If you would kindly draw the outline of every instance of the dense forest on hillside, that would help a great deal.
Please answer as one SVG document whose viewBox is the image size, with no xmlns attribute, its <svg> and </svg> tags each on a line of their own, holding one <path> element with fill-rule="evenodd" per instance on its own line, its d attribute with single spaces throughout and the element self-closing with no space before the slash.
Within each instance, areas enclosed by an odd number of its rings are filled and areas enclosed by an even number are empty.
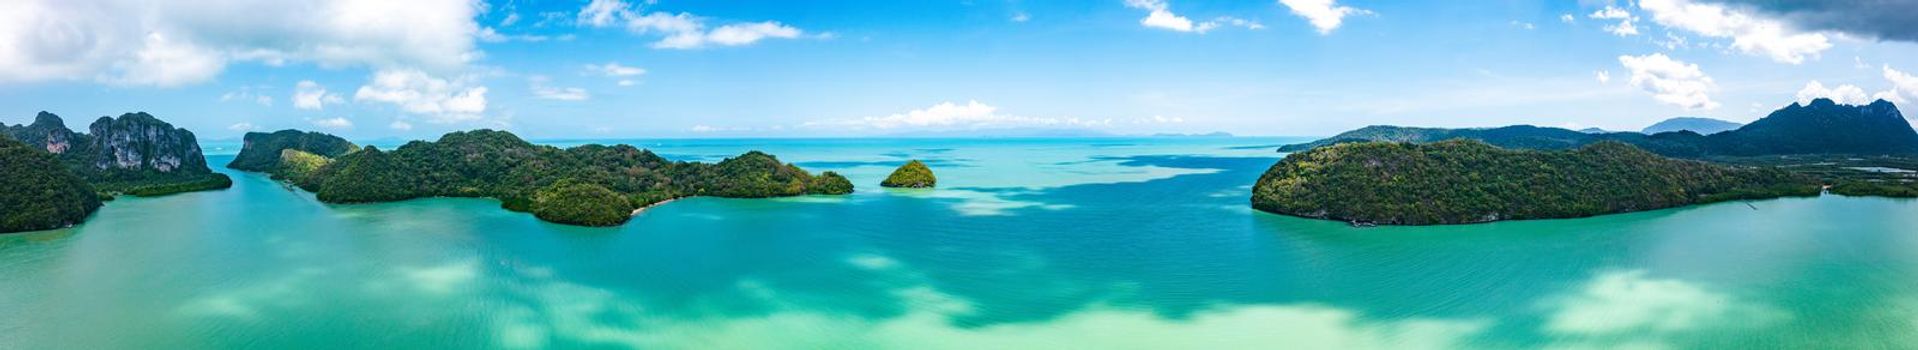
<svg viewBox="0 0 1918 350">
<path fill-rule="evenodd" d="M 1518 219 L 1565 218 L 1647 210 L 1728 200 L 1815 195 L 1820 192 L 1816 179 L 1771 168 L 1735 167 L 1695 161 L 1669 159 L 1620 142 L 1599 142 L 1573 150 L 1547 151 L 1503 149 L 1475 140 L 1453 140 L 1424 144 L 1389 142 L 1344 143 L 1291 154 L 1268 170 L 1255 185 L 1251 204 L 1259 210 L 1297 216 L 1398 225 L 1456 224 Z"/>
<path fill-rule="evenodd" d="M 564 149 L 531 144 L 506 131 L 478 130 L 445 134 L 437 141 L 415 141 L 389 151 L 368 147 L 332 158 L 271 144 L 242 152 L 284 153 L 274 174 L 316 194 L 319 200 L 335 203 L 383 202 L 433 196 L 498 198 L 510 210 L 531 212 L 542 219 L 567 224 L 603 226 L 623 223 L 633 209 L 676 198 L 694 196 L 749 198 L 852 193 L 852 185 L 846 178 L 830 171 L 816 176 L 759 151 L 749 152 L 714 164 L 671 161 L 630 145 L 587 145 Z"/>
<path fill-rule="evenodd" d="M 308 154 L 329 158 L 340 156 L 358 149 L 356 145 L 342 138 L 332 135 L 316 132 L 303 132 L 296 130 L 283 130 L 271 133 L 249 132 L 243 138 L 244 144 L 242 150 L 226 167 L 233 169 L 256 172 L 270 172 L 280 166 L 282 150 L 294 150 Z"/>
<path fill-rule="evenodd" d="M 7 137 L 0 137 L 0 175 L 0 205 L 0 233 L 41 230 L 65 227 L 82 222 L 102 205 L 100 199 L 91 185 L 62 165 L 54 155 Z"/>
</svg>

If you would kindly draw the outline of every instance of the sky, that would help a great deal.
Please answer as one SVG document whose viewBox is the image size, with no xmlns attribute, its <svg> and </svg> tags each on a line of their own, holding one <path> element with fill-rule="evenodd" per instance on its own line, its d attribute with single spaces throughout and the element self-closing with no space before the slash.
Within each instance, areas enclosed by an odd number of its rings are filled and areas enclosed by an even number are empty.
<svg viewBox="0 0 1918 350">
<path fill-rule="evenodd" d="M 1483 127 L 1517 124 L 1631 131 L 1676 115 L 1749 122 L 1790 103 L 1825 97 L 1852 104 L 1918 101 L 1918 6 L 1918 0 L 1363 1 L 1359 0 L 808 1 L 574 0 L 539 1 L 409 0 L 12 0 L 0 17 L 0 123 L 25 124 L 40 110 L 62 115 L 77 130 L 95 118 L 143 110 L 209 139 L 233 139 L 249 131 L 316 130 L 358 139 L 434 137 L 445 132 L 482 128 L 509 130 L 530 138 L 767 137 L 835 137 L 992 134 L 1028 130 L 1087 130 L 1115 134 L 1228 132 L 1239 135 L 1322 136 L 1368 125 Z"/>
</svg>

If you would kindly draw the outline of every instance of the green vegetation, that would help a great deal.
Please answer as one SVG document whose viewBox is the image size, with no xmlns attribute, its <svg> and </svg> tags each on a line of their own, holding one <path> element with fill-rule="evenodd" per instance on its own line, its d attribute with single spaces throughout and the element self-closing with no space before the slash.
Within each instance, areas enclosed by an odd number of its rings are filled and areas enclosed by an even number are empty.
<svg viewBox="0 0 1918 350">
<path fill-rule="evenodd" d="M 326 158 L 338 157 L 358 149 L 356 145 L 340 137 L 316 132 L 303 132 L 296 130 L 282 130 L 271 133 L 248 132 L 244 137 L 244 145 L 241 151 L 226 167 L 239 170 L 257 172 L 272 172 L 283 165 L 282 158 L 285 150 L 294 150 Z"/>
<path fill-rule="evenodd" d="M 92 187 L 81 178 L 62 166 L 59 160 L 51 154 L 7 137 L 0 137 L 0 175 L 0 201 L 0 233 L 53 229 L 77 224 L 83 221 L 101 206 L 101 200 Z"/>
<path fill-rule="evenodd" d="M 936 186 L 936 178 L 930 169 L 924 164 L 917 160 L 911 160 L 894 171 L 880 184 L 884 187 L 909 188 L 930 188 Z"/>
<path fill-rule="evenodd" d="M 836 172 L 826 171 L 814 179 L 810 187 L 811 194 L 826 195 L 840 195 L 849 194 L 854 191 L 854 186 L 849 180 Z"/>
<path fill-rule="evenodd" d="M 102 117 L 90 125 L 88 134 L 76 133 L 66 127 L 62 119 L 50 113 L 40 112 L 32 124 L 3 127 L 4 135 L 23 142 L 34 148 L 53 154 L 67 169 L 89 182 L 93 188 L 104 195 L 121 194 L 148 196 L 227 188 L 231 186 L 231 179 L 208 169 L 193 132 L 175 127 L 147 113 L 128 113 L 115 118 Z"/>
<path fill-rule="evenodd" d="M 388 152 L 372 147 L 331 158 L 302 151 L 281 150 L 280 166 L 272 170 L 275 176 L 315 193 L 319 200 L 332 203 L 384 202 L 424 197 L 487 197 L 500 199 L 504 209 L 534 213 L 540 219 L 569 224 L 601 226 L 621 224 L 632 209 L 687 196 L 751 198 L 850 193 L 853 185 L 843 177 L 829 172 L 818 176 L 757 150 L 713 164 L 669 161 L 653 153 L 626 145 L 587 145 L 564 149 L 531 144 L 508 132 L 485 130 L 448 133 L 435 142 L 415 141 Z M 608 219 L 612 212 L 620 212 L 621 220 Z"/>
<path fill-rule="evenodd" d="M 1834 194 L 1850 196 L 1871 196 L 1901 198 L 1918 198 L 1918 184 L 1910 181 L 1900 182 L 1872 181 L 1843 181 L 1830 186 L 1829 191 Z"/>
<path fill-rule="evenodd" d="M 540 219 L 552 222 L 589 226 L 614 226 L 625 223 L 631 216 L 633 207 L 627 198 L 603 186 L 567 179 L 555 183 L 537 191 L 532 201 L 533 214 Z"/>
<path fill-rule="evenodd" d="M 1292 154 L 1268 170 L 1255 185 L 1251 204 L 1259 210 L 1296 216 L 1397 225 L 1455 224 L 1520 219 L 1566 218 L 1665 208 L 1718 201 L 1818 195 L 1819 189 L 1816 179 L 1775 169 L 1736 167 L 1665 158 L 1620 142 L 1602 142 L 1567 151 L 1506 150 L 1473 140 L 1455 140 L 1424 144 L 1385 142 L 1346 143 Z"/>
</svg>

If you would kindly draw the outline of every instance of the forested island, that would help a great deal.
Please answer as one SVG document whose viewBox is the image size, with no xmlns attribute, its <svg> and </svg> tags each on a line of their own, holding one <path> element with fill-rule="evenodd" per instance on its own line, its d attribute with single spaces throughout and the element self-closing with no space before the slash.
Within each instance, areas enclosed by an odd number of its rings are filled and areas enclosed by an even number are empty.
<svg viewBox="0 0 1918 350">
<path fill-rule="evenodd" d="M 573 225 L 606 226 L 623 224 L 638 209 L 672 199 L 694 196 L 745 198 L 850 194 L 854 188 L 848 179 L 829 171 L 816 176 L 757 150 L 715 163 L 676 162 L 628 145 L 586 145 L 569 148 L 535 145 L 505 131 L 475 130 L 446 134 L 436 141 L 414 141 L 387 152 L 374 147 L 339 147 L 330 135 L 285 131 L 269 134 L 248 134 L 246 145 L 232 166 L 256 169 L 265 167 L 250 161 L 277 158 L 281 163 L 265 171 L 316 194 L 317 199 L 331 203 L 385 202 L 427 197 L 483 197 L 499 199 L 504 209 L 531 213 L 542 220 Z M 351 148 L 334 156 L 325 154 Z"/>
<path fill-rule="evenodd" d="M 1815 179 L 1775 169 L 1736 167 L 1662 157 L 1620 142 L 1601 142 L 1570 150 L 1506 150 L 1475 140 L 1459 139 L 1425 144 L 1389 142 L 1347 143 L 1291 154 L 1268 170 L 1253 189 L 1252 205 L 1259 210 L 1297 216 L 1389 225 L 1459 224 L 1519 219 L 1567 218 L 1656 209 L 1729 200 L 1818 195 L 1820 187 Z"/>
<path fill-rule="evenodd" d="M 1280 152 L 1294 152 L 1265 173 L 1253 189 L 1252 205 L 1259 210 L 1291 215 L 1383 224 L 1415 225 L 1468 223 L 1513 219 L 1562 218 L 1646 210 L 1719 201 L 1819 194 L 1821 185 L 1840 195 L 1918 197 L 1918 180 L 1909 175 L 1918 158 L 1918 135 L 1893 104 L 1882 100 L 1863 106 L 1841 105 L 1822 98 L 1808 104 L 1792 104 L 1754 122 L 1732 130 L 1703 135 L 1688 130 L 1650 134 L 1624 132 L 1592 133 L 1521 125 L 1486 129 L 1450 129 L 1371 126 L 1314 142 L 1280 147 Z"/>
<path fill-rule="evenodd" d="M 897 188 L 931 188 L 935 186 L 937 181 L 929 167 L 919 160 L 911 160 L 898 168 L 882 181 L 881 186 Z"/>
</svg>

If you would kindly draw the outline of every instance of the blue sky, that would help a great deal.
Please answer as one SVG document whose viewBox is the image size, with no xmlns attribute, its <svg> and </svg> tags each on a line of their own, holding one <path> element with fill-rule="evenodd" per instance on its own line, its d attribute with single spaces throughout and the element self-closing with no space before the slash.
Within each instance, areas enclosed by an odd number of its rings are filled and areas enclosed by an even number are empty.
<svg viewBox="0 0 1918 350">
<path fill-rule="evenodd" d="M 1322 136 L 1370 124 L 1459 127 L 1523 124 L 1632 130 L 1672 116 L 1706 116 L 1743 122 L 1797 100 L 1826 96 L 1849 102 L 1918 100 L 1918 35 L 1897 16 L 1861 17 L 1855 13 L 1895 13 L 1918 8 L 1897 0 L 1849 10 L 1816 2 L 1715 0 L 1418 2 L 1338 0 L 884 1 L 555 1 L 213 0 L 190 2 L 28 0 L 0 17 L 0 123 L 25 123 L 41 109 L 63 115 L 74 128 L 103 115 L 145 110 L 210 139 L 288 128 L 324 131 L 356 138 L 427 138 L 452 130 L 499 127 L 536 138 L 696 137 L 798 137 L 981 133 L 1007 129 L 1088 129 L 1120 134 L 1226 131 L 1244 135 Z"/>
</svg>

